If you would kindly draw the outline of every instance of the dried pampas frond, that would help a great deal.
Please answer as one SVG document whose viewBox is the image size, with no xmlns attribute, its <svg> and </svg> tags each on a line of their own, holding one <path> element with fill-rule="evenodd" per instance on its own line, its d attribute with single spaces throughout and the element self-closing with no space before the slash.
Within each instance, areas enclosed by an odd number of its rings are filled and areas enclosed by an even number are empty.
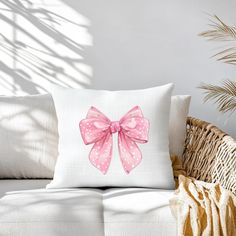
<svg viewBox="0 0 236 236">
<path fill-rule="evenodd" d="M 229 80 L 224 80 L 221 86 L 218 86 L 210 84 L 204 84 L 199 87 L 200 89 L 204 90 L 205 97 L 204 100 L 206 102 L 210 100 L 214 100 L 218 107 L 218 110 L 223 113 L 231 111 L 232 112 L 236 110 L 236 82 Z"/>
<path fill-rule="evenodd" d="M 208 40 L 215 41 L 222 41 L 227 42 L 225 41 L 236 43 L 236 27 L 225 24 L 218 16 L 214 15 L 210 25 L 211 29 L 203 32 L 199 34 L 199 35 L 208 39 Z M 234 46 L 221 51 L 212 56 L 217 58 L 217 60 L 222 61 L 225 63 L 230 64 L 236 65 L 236 45 Z"/>
</svg>

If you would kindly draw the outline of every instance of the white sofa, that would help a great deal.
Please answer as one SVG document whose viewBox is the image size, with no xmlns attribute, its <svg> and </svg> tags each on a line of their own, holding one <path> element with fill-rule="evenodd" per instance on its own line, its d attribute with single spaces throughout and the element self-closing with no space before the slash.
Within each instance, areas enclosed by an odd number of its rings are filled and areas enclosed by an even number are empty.
<svg viewBox="0 0 236 236">
<path fill-rule="evenodd" d="M 176 235 L 176 223 L 175 219 L 172 215 L 169 205 L 169 200 L 174 192 L 170 190 L 166 190 L 135 188 L 118 188 L 96 189 L 85 188 L 71 189 L 45 190 L 45 186 L 50 180 L 39 179 L 31 180 L 15 180 L 0 180 L 0 235 L 23 236 L 91 236 L 101 236 L 105 235 L 114 236 L 132 236 L 145 235 L 152 236 L 156 235 L 161 236 Z"/>
<path fill-rule="evenodd" d="M 174 190 L 138 188 L 103 188 L 97 189 L 91 188 L 45 189 L 46 185 L 51 181 L 56 160 L 57 152 L 58 135 L 56 131 L 57 123 L 52 101 L 46 94 L 45 96 L 18 99 L 12 98 L 0 98 L 0 236 L 95 236 L 105 235 L 118 236 L 157 236 L 168 236 L 177 235 L 177 223 L 170 209 L 169 201 L 174 194 Z M 189 176 L 208 182 L 216 182 L 235 193 L 236 186 L 235 177 L 236 143 L 231 137 L 221 131 L 211 124 L 192 118 L 187 119 L 187 134 L 183 156 L 184 166 Z M 228 167 L 226 175 L 217 175 L 225 163 L 231 163 L 227 160 L 233 161 Z M 203 173 L 195 164 L 195 160 L 198 160 L 197 165 L 201 166 L 208 165 L 208 171 Z M 209 145 L 217 146 L 219 153 L 215 152 L 215 148 L 208 149 Z M 211 163 L 205 161 L 206 156 Z M 223 153 L 222 150 L 230 150 Z M 205 137 L 204 143 L 202 137 Z"/>
<path fill-rule="evenodd" d="M 105 188 L 101 189 L 81 188 L 49 190 L 44 187 L 51 181 L 56 160 L 58 136 L 57 131 L 57 122 L 52 100 L 49 95 L 23 98 L 0 97 L 0 236 L 101 236 L 120 236 L 157 235 L 161 236 L 176 235 L 176 223 L 169 206 L 169 200 L 173 194 L 174 190 L 166 190 L 135 188 Z"/>
</svg>

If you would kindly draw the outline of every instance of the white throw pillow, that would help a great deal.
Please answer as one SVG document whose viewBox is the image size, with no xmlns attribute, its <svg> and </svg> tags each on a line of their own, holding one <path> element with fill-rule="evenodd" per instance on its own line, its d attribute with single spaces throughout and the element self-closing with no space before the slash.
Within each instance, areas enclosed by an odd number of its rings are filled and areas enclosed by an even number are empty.
<svg viewBox="0 0 236 236">
<path fill-rule="evenodd" d="M 172 84 L 162 86 L 143 90 L 123 91 L 106 91 L 66 89 L 55 87 L 52 92 L 58 119 L 59 141 L 59 156 L 56 165 L 53 181 L 46 188 L 82 187 L 119 186 L 130 186 L 149 187 L 169 189 L 174 189 L 174 183 L 171 162 L 169 156 L 169 138 L 168 136 L 171 95 L 173 88 Z M 120 138 L 120 148 L 118 152 L 118 135 Z M 110 121 L 120 121 L 120 123 L 110 123 Z M 111 158 L 111 163 L 109 163 L 109 155 Z M 143 158 L 140 157 L 139 149 Z M 93 142 L 96 143 L 93 149 Z"/>
<path fill-rule="evenodd" d="M 55 164 L 58 153 L 58 141 L 57 122 L 55 110 L 51 95 L 33 95 L 35 96 L 15 97 L 0 97 L 0 178 L 52 178 Z"/>
<path fill-rule="evenodd" d="M 180 157 L 182 157 L 184 146 L 186 135 L 186 122 L 189 110 L 190 100 L 191 102 L 191 96 L 187 95 L 177 95 L 171 97 L 171 105 L 170 114 L 169 131 L 170 151 L 171 156 L 172 155 L 176 155 Z"/>
</svg>

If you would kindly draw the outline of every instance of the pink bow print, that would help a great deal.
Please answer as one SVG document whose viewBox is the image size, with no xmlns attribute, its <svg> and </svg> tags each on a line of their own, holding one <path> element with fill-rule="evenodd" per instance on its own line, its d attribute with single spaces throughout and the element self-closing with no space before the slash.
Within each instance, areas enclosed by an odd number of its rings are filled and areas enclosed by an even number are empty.
<svg viewBox="0 0 236 236">
<path fill-rule="evenodd" d="M 148 142 L 148 138 L 149 122 L 143 115 L 141 109 L 137 106 L 135 106 L 118 121 L 111 121 L 102 113 L 94 107 L 91 107 L 88 112 L 86 119 L 80 120 L 80 130 L 83 140 L 86 145 L 94 144 L 90 152 L 89 157 L 90 162 L 104 174 L 106 174 L 108 169 L 110 165 L 112 154 L 112 134 L 118 132 L 118 148 L 121 162 L 125 171 L 127 174 L 141 162 L 142 156 L 141 152 L 136 143 L 144 143 Z"/>
</svg>

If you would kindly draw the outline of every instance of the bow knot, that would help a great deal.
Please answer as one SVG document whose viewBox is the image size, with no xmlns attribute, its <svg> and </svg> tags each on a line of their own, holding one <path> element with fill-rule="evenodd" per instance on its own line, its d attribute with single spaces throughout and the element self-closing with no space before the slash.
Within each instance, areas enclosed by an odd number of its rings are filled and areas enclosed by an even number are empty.
<svg viewBox="0 0 236 236">
<path fill-rule="evenodd" d="M 115 133 L 120 131 L 121 130 L 119 121 L 112 121 L 110 124 L 110 129 L 111 133 Z"/>
<path fill-rule="evenodd" d="M 91 107 L 88 112 L 86 118 L 80 121 L 80 129 L 81 135 L 83 140 L 86 145 L 90 144 L 94 144 L 89 154 L 89 161 L 105 175 L 110 165 L 112 154 L 112 134 L 118 132 L 118 147 L 121 161 L 124 169 L 127 174 L 140 163 L 142 159 L 142 155 L 140 150 L 136 143 L 144 143 L 148 142 L 149 121 L 144 117 L 140 108 L 136 106 L 128 112 L 118 121 L 111 121 L 101 112 L 94 107 Z"/>
</svg>

